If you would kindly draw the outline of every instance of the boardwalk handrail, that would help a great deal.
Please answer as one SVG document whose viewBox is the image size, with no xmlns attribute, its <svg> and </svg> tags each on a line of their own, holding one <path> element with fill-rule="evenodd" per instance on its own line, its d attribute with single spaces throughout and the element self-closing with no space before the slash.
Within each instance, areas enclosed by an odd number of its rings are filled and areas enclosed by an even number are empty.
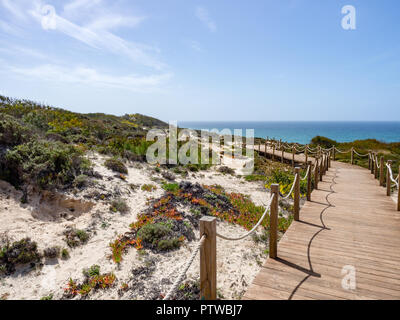
<svg viewBox="0 0 400 320">
<path fill-rule="evenodd" d="M 202 246 L 203 246 L 206 239 L 206 235 L 204 234 L 200 239 L 196 247 L 191 256 L 187 261 L 184 268 L 183 268 L 181 272 L 178 276 L 170 289 L 166 295 L 163 299 L 164 300 L 170 300 L 172 295 L 178 288 L 178 287 L 183 280 L 183 279 L 198 253 Z"/>
<path fill-rule="evenodd" d="M 263 214 L 255 226 L 248 232 L 240 237 L 232 238 L 216 233 L 216 236 L 225 240 L 234 241 L 242 240 L 243 239 L 249 236 L 255 232 L 258 227 L 264 219 L 267 213 L 270 209 L 271 204 L 275 196 L 275 194 L 271 194 L 273 195 L 271 196 L 268 204 Z"/>
</svg>

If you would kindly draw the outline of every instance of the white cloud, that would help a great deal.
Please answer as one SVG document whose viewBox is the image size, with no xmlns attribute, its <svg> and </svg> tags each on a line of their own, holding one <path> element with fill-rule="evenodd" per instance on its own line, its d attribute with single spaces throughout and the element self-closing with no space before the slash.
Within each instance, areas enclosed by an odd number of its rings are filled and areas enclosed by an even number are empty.
<svg viewBox="0 0 400 320">
<path fill-rule="evenodd" d="M 26 79 L 27 77 L 39 79 L 43 81 L 78 84 L 99 87 L 118 88 L 138 92 L 147 92 L 162 91 L 162 85 L 173 76 L 171 73 L 158 74 L 142 76 L 134 75 L 117 76 L 98 72 L 98 71 L 92 68 L 82 67 L 68 68 L 56 65 L 47 64 L 30 68 L 22 67 L 7 67 L 8 70 L 18 75 L 22 76 Z"/>
<path fill-rule="evenodd" d="M 215 22 L 211 19 L 208 12 L 205 8 L 199 6 L 197 7 L 196 8 L 196 13 L 195 11 L 196 16 L 211 32 L 215 32 L 217 29 Z"/>
<path fill-rule="evenodd" d="M 19 55 L 32 57 L 38 59 L 45 60 L 49 60 L 48 56 L 36 50 L 29 48 L 26 47 L 13 45 L 5 42 L 0 41 L 0 45 L 1 43 L 0 52 L 2 52 L 11 55 L 16 56 L 14 55 Z"/>
<path fill-rule="evenodd" d="M 64 11 L 66 14 L 70 14 L 78 10 L 90 9 L 90 8 L 99 4 L 103 1 L 101 0 L 73 0 L 65 5 L 64 7 Z"/>
<path fill-rule="evenodd" d="M 115 29 L 121 27 L 135 27 L 141 23 L 146 17 L 133 17 L 117 15 L 108 15 L 97 18 L 85 27 L 91 30 L 106 30 Z"/>
<path fill-rule="evenodd" d="M 26 19 L 24 12 L 15 2 L 16 1 L 5 0 L 1 0 L 1 3 L 3 6 L 5 8 L 10 12 L 16 17 L 19 19 L 24 20 Z"/>
<path fill-rule="evenodd" d="M 0 30 L 11 35 L 18 36 L 21 34 L 21 31 L 16 28 L 16 27 L 11 25 L 8 23 L 4 21 L 0 20 Z"/>
<path fill-rule="evenodd" d="M 194 40 L 191 40 L 189 43 L 190 47 L 194 50 L 200 52 L 204 51 L 203 50 L 199 42 Z"/>
<path fill-rule="evenodd" d="M 53 19 L 55 19 L 55 30 L 56 30 L 84 43 L 89 46 L 98 49 L 106 50 L 118 55 L 123 55 L 135 62 L 158 70 L 163 69 L 165 65 L 150 55 L 148 51 L 158 52 L 158 49 L 153 47 L 137 43 L 127 41 L 106 30 L 96 30 L 80 26 L 62 17 L 55 13 Z M 43 17 L 39 10 L 31 10 L 30 13 L 40 24 Z"/>
</svg>

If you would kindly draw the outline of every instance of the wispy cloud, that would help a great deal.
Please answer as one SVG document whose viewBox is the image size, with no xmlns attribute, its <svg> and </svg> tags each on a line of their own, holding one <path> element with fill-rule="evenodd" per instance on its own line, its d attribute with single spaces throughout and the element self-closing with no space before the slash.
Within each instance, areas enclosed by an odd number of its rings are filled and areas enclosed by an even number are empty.
<svg viewBox="0 0 400 320">
<path fill-rule="evenodd" d="M 52 19 L 52 29 L 75 39 L 93 48 L 121 56 L 125 56 L 132 61 L 138 64 L 158 70 L 166 68 L 166 64 L 160 61 L 154 54 L 159 52 L 158 48 L 144 44 L 128 41 L 118 36 L 109 30 L 120 27 L 134 27 L 141 23 L 146 17 L 127 16 L 113 13 L 107 8 L 103 6 L 101 0 L 75 0 L 67 4 L 63 9 L 69 12 L 78 11 L 86 18 L 90 15 L 92 18 L 88 24 L 85 20 L 86 25 L 75 23 L 54 11 L 50 12 L 46 9 L 43 1 L 39 0 L 23 0 L 17 3 L 6 0 L 0 0 L 2 5 L 13 14 L 17 18 L 23 20 L 30 18 L 43 26 L 43 19 Z M 1 23 L 0 27 L 4 29 L 7 28 L 10 33 L 13 30 L 5 23 Z M 98 9 L 99 13 L 93 14 L 94 7 L 102 5 Z M 92 12 L 92 15 L 86 14 L 85 10 Z"/>
<path fill-rule="evenodd" d="M 208 12 L 204 7 L 198 6 L 196 9 L 195 13 L 197 18 L 212 32 L 215 32 L 217 29 L 215 22 L 211 19 Z"/>
<path fill-rule="evenodd" d="M 78 10 L 82 10 L 89 9 L 101 3 L 103 1 L 101 0 L 74 0 L 64 5 L 64 11 L 66 14 L 70 14 L 75 12 Z"/>
<path fill-rule="evenodd" d="M 192 41 L 189 41 L 189 46 L 194 50 L 200 52 L 204 51 L 203 50 L 199 42 L 194 40 L 190 40 Z"/>
<path fill-rule="evenodd" d="M 1 47 L 0 48 L 0 52 L 2 52 L 13 56 L 18 55 L 20 55 L 24 57 L 28 56 L 32 58 L 40 59 L 41 60 L 45 60 L 49 61 L 50 59 L 49 57 L 41 52 L 37 51 L 37 50 L 26 47 L 15 45 L 14 45 L 1 41 L 0 43 Z"/>
<path fill-rule="evenodd" d="M 26 18 L 26 17 L 23 11 L 15 1 L 5 0 L 1 0 L 1 3 L 4 8 L 5 8 L 17 18 L 21 20 L 25 20 Z"/>
<path fill-rule="evenodd" d="M 4 32 L 5 33 L 16 36 L 19 36 L 21 33 L 21 31 L 14 26 L 10 24 L 9 23 L 2 20 L 0 20 L 0 30 Z"/>
<path fill-rule="evenodd" d="M 110 14 L 111 15 L 106 15 L 98 18 L 87 25 L 85 27 L 91 30 L 109 30 L 118 28 L 123 27 L 128 27 L 130 28 L 138 26 L 138 25 L 147 18 L 143 17 L 133 17 Z"/>
<path fill-rule="evenodd" d="M 50 82 L 79 84 L 97 87 L 118 88 L 138 92 L 149 92 L 162 91 L 162 87 L 173 75 L 169 73 L 153 75 L 140 76 L 135 74 L 122 76 L 108 74 L 100 72 L 95 69 L 81 66 L 73 68 L 68 68 L 57 65 L 47 64 L 29 68 L 23 67 L 6 67 L 10 72 L 24 77 L 25 78 L 36 78 L 41 80 Z"/>
</svg>

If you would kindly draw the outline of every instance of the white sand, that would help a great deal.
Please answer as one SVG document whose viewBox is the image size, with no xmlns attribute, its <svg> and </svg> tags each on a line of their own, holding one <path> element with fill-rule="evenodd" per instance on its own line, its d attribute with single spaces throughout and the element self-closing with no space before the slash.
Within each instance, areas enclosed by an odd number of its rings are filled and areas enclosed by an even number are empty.
<svg viewBox="0 0 400 320">
<path fill-rule="evenodd" d="M 94 154 L 91 159 L 95 164 L 94 170 L 103 175 L 103 179 L 98 181 L 97 185 L 77 194 L 59 195 L 49 202 L 49 194 L 45 198 L 31 197 L 28 205 L 21 205 L 20 200 L 22 194 L 5 182 L 0 182 L 0 233 L 6 233 L 15 240 L 28 237 L 37 242 L 40 250 L 53 246 L 67 247 L 62 235 L 67 226 L 74 226 L 79 229 L 92 229 L 92 235 L 88 243 L 74 249 L 70 249 L 70 260 L 46 261 L 44 267 L 25 274 L 19 271 L 12 275 L 0 279 L 0 297 L 11 299 L 38 299 L 52 293 L 55 299 L 60 299 L 69 278 L 83 280 L 82 269 L 95 264 L 101 266 L 101 272 L 114 272 L 117 278 L 116 287 L 106 290 L 101 290 L 89 295 L 88 299 L 142 299 L 155 298 L 158 288 L 165 295 L 196 243 L 187 243 L 176 251 L 161 254 L 139 251 L 133 248 L 129 248 L 119 267 L 110 258 L 111 251 L 108 244 L 119 235 L 129 230 L 129 224 L 135 221 L 138 214 L 147 208 L 147 199 L 160 197 L 164 193 L 159 184 L 156 191 L 146 192 L 139 188 L 134 191 L 129 188 L 129 183 L 140 185 L 157 183 L 152 181 L 152 169 L 146 164 L 136 164 L 130 166 L 126 182 L 115 177 L 115 173 L 103 167 L 104 158 Z M 217 246 L 217 275 L 218 291 L 227 299 L 238 298 L 252 281 L 266 257 L 263 253 L 267 244 L 256 244 L 250 237 L 241 241 L 231 242 L 218 239 Z M 250 195 L 255 203 L 261 205 L 268 201 L 269 194 L 259 182 L 247 182 L 242 178 L 220 174 L 214 170 L 192 174 L 184 179 L 177 177 L 177 181 L 184 180 L 208 185 L 219 184 L 229 192 L 238 192 Z M 111 213 L 107 201 L 87 200 L 82 196 L 95 190 L 102 193 L 119 192 L 121 197 L 126 200 L 131 211 L 127 214 Z M 241 227 L 218 221 L 218 233 L 235 236 L 243 234 L 246 230 Z M 155 263 L 155 271 L 142 279 L 136 279 L 132 274 L 132 269 L 149 264 L 149 260 Z M 196 280 L 199 276 L 199 262 L 197 258 L 187 273 L 187 278 Z M 117 293 L 122 283 L 128 283 L 131 288 L 120 297 Z M 232 167 L 239 169 L 245 159 L 237 159 L 240 163 L 233 163 Z M 153 177 L 162 177 L 159 173 Z M 76 210 L 71 213 L 71 206 Z"/>
</svg>

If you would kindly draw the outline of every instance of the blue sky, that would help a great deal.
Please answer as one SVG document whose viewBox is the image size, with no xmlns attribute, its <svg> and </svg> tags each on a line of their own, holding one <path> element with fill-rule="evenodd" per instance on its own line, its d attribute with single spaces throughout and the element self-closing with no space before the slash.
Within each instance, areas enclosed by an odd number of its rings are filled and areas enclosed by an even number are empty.
<svg viewBox="0 0 400 320">
<path fill-rule="evenodd" d="M 0 0 L 0 94 L 14 97 L 31 99 L 78 112 L 99 112 L 121 114 L 138 112 L 166 120 L 400 120 L 400 2 L 396 0 L 249 0 L 216 0 L 202 1 L 180 0 L 68 0 Z M 344 30 L 341 25 L 342 9 L 346 5 L 352 5 L 356 10 L 356 30 Z"/>
</svg>

